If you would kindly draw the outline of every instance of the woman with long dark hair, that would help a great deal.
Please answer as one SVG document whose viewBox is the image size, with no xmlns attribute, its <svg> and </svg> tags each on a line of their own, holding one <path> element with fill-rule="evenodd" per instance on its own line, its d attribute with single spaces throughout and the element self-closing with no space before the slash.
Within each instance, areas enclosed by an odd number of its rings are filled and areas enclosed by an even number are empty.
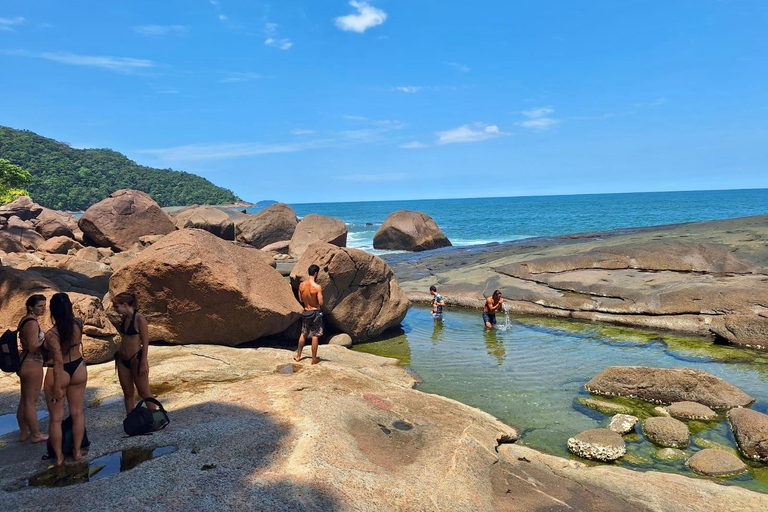
<svg viewBox="0 0 768 512">
<path fill-rule="evenodd" d="M 46 310 L 46 297 L 40 294 L 30 295 L 26 302 L 26 314 L 19 322 L 18 331 L 22 349 L 20 356 L 21 360 L 21 367 L 17 373 L 20 379 L 21 395 L 20 401 L 17 411 L 17 419 L 20 430 L 20 442 L 24 442 L 29 438 L 33 444 L 48 440 L 48 436 L 41 433 L 39 427 L 36 409 L 43 381 L 43 369 L 44 359 L 42 351 L 45 335 L 40 325 L 40 321 Z"/>
<path fill-rule="evenodd" d="M 84 398 L 87 380 L 87 370 L 81 349 L 82 341 L 82 320 L 75 318 L 69 296 L 65 293 L 57 293 L 50 298 L 50 312 L 54 325 L 46 334 L 45 342 L 52 355 L 54 363 L 52 370 L 47 371 L 45 379 L 45 390 L 50 418 L 49 433 L 51 444 L 56 454 L 56 465 L 61 466 L 64 462 L 64 455 L 62 449 L 62 423 L 64 415 L 64 398 L 66 397 L 72 422 L 74 447 L 73 452 L 74 461 L 82 458 L 81 445 L 85 433 L 84 410 Z"/>
<path fill-rule="evenodd" d="M 135 403 L 134 397 L 137 390 L 142 399 L 153 398 L 149 384 L 148 345 L 148 323 L 144 315 L 138 312 L 136 297 L 132 294 L 125 292 L 117 295 L 112 300 L 114 309 L 121 315 L 121 322 L 118 329 L 121 334 L 121 342 L 115 357 L 115 362 L 120 383 L 123 391 L 126 414 L 133 410 Z M 157 407 L 153 404 L 148 403 L 147 406 L 153 410 Z"/>
</svg>

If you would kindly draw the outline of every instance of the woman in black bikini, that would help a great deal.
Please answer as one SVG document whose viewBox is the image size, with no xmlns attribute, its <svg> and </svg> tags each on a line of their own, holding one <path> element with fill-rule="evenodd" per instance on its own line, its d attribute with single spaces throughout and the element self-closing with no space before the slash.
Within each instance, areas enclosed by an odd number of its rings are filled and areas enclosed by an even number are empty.
<svg viewBox="0 0 768 512">
<path fill-rule="evenodd" d="M 129 293 L 120 293 L 113 298 L 113 307 L 121 316 L 121 322 L 118 328 L 122 338 L 118 351 L 115 355 L 115 362 L 120 383 L 123 391 L 126 413 L 130 413 L 133 409 L 135 404 L 134 397 L 135 393 L 134 388 L 143 399 L 153 397 L 149 384 L 148 347 L 148 324 L 146 318 L 137 311 L 135 296 Z M 152 403 L 146 405 L 152 409 L 156 408 Z"/>
<path fill-rule="evenodd" d="M 55 325 L 46 333 L 45 344 L 53 358 L 53 368 L 47 371 L 45 379 L 45 392 L 50 417 L 49 432 L 51 444 L 56 454 L 56 465 L 61 466 L 64 462 L 64 455 L 62 451 L 62 422 L 64 415 L 64 396 L 68 403 L 69 413 L 72 419 L 73 437 L 74 444 L 73 455 L 74 461 L 82 458 L 81 445 L 85 429 L 83 405 L 87 379 L 87 369 L 81 352 L 82 338 L 82 320 L 74 317 L 71 300 L 66 293 L 55 293 L 50 300 L 50 312 Z"/>
<path fill-rule="evenodd" d="M 36 294 L 29 297 L 26 302 L 26 314 L 19 323 L 18 331 L 22 347 L 21 358 L 21 367 L 18 372 L 21 386 L 21 397 L 17 412 L 17 419 L 20 430 L 20 442 L 24 442 L 29 438 L 33 444 L 46 441 L 48 436 L 40 433 L 36 409 L 43 381 L 43 367 L 44 359 L 41 351 L 45 338 L 45 334 L 40 325 L 39 320 L 44 314 L 46 310 L 46 297 L 40 294 Z"/>
</svg>

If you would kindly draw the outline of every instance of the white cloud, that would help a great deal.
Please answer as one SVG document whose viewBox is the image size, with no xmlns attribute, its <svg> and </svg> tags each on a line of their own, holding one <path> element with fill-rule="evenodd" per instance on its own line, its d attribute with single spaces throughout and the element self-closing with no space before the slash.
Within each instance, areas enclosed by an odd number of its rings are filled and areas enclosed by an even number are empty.
<svg viewBox="0 0 768 512">
<path fill-rule="evenodd" d="M 281 50 L 286 50 L 290 49 L 294 44 L 288 38 L 280 39 L 269 38 L 265 40 L 264 45 L 278 48 Z"/>
<path fill-rule="evenodd" d="M 446 64 L 451 67 L 461 72 L 466 72 L 464 73 L 471 71 L 471 68 L 461 63 L 455 62 L 447 62 Z"/>
<path fill-rule="evenodd" d="M 524 128 L 536 130 L 545 130 L 561 122 L 560 120 L 549 117 L 554 111 L 553 107 L 548 106 L 544 107 L 539 107 L 522 111 L 521 114 L 528 118 L 528 120 L 517 122 L 515 124 Z"/>
<path fill-rule="evenodd" d="M 261 74 L 250 72 L 234 72 L 228 74 L 230 75 L 220 80 L 219 79 L 219 83 L 233 83 L 246 82 L 255 80 L 263 78 Z"/>
<path fill-rule="evenodd" d="M 459 143 L 479 142 L 507 135 L 509 134 L 500 131 L 497 125 L 487 125 L 480 123 L 474 123 L 471 125 L 465 125 L 449 130 L 436 132 L 438 139 L 436 144 L 441 145 Z"/>
<path fill-rule="evenodd" d="M 416 141 L 413 141 L 413 142 L 401 144 L 399 147 L 401 148 L 408 149 L 422 149 L 427 147 L 430 145 Z"/>
<path fill-rule="evenodd" d="M 382 10 L 374 7 L 365 1 L 357 1 L 353 0 L 348 3 L 357 10 L 357 14 L 351 14 L 335 18 L 336 26 L 342 30 L 362 33 L 371 28 L 383 24 L 387 18 L 387 14 Z"/>
<path fill-rule="evenodd" d="M 422 89 L 422 87 L 420 86 L 398 86 L 393 89 L 400 92 L 409 93 L 415 93 Z"/>
<path fill-rule="evenodd" d="M 161 25 L 143 25 L 133 27 L 134 32 L 147 37 L 156 37 L 169 35 L 178 36 L 184 36 L 189 32 L 188 27 L 180 25 L 169 25 L 165 26 Z"/>
<path fill-rule="evenodd" d="M 308 135 L 316 133 L 315 130 L 307 129 L 298 129 L 298 128 L 290 131 L 291 134 L 296 135 Z"/>
<path fill-rule="evenodd" d="M 48 60 L 65 64 L 101 68 L 116 72 L 129 73 L 154 67 L 155 65 L 151 60 L 143 59 L 121 57 L 101 56 L 91 56 L 74 54 L 66 52 L 43 52 L 39 53 L 29 52 L 22 50 L 0 50 L 0 53 Z"/>
<path fill-rule="evenodd" d="M 0 31 L 14 31 L 13 27 L 22 24 L 27 20 L 23 17 L 16 17 L 10 18 L 0 17 Z"/>
</svg>

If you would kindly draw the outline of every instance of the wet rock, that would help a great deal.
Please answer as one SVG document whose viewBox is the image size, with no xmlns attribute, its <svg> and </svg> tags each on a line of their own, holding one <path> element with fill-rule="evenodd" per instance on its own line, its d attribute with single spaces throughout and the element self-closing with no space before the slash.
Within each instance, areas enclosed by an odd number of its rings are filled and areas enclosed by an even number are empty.
<svg viewBox="0 0 768 512">
<path fill-rule="evenodd" d="M 695 402 L 683 401 L 685 402 L 675 402 L 666 408 L 670 415 L 675 418 L 682 420 L 712 420 L 717 418 L 717 413 L 713 411 L 708 407 Z"/>
<path fill-rule="evenodd" d="M 274 259 L 257 249 L 240 247 L 203 230 L 185 229 L 170 234 L 142 252 L 115 273 L 110 280 L 110 292 L 112 296 L 124 291 L 132 291 L 136 296 L 141 310 L 148 318 L 150 340 L 179 344 L 202 343 L 232 346 L 281 332 L 298 320 L 302 310 L 286 280 L 273 267 Z"/>
<path fill-rule="evenodd" d="M 311 243 L 322 242 L 331 244 L 340 247 L 345 247 L 347 240 L 347 228 L 344 222 L 339 219 L 315 214 L 311 214 L 306 216 L 297 224 L 289 245 L 289 253 L 294 257 L 299 258 Z"/>
<path fill-rule="evenodd" d="M 375 249 L 417 251 L 422 251 L 451 246 L 451 243 L 432 218 L 423 212 L 402 210 L 390 214 L 374 235 L 373 244 Z"/>
<path fill-rule="evenodd" d="M 111 248 L 122 251 L 127 250 L 144 235 L 164 235 L 176 230 L 175 225 L 172 220 L 149 195 L 141 191 L 124 189 L 114 192 L 107 198 L 89 207 L 79 221 L 79 226 L 83 233 L 98 246 Z"/>
<path fill-rule="evenodd" d="M 56 254 L 67 254 L 71 249 L 78 250 L 83 248 L 81 244 L 80 244 L 72 238 L 65 236 L 56 236 L 49 239 L 39 246 L 38 251 Z"/>
<path fill-rule="evenodd" d="M 339 345 L 350 349 L 353 345 L 352 338 L 348 334 L 342 333 L 333 336 L 329 339 L 328 343 L 332 345 Z"/>
<path fill-rule="evenodd" d="M 252 215 L 246 216 L 239 220 L 236 226 L 236 235 L 238 240 L 260 249 L 267 250 L 267 246 L 286 240 L 290 241 L 293 236 L 299 222 L 295 212 L 288 204 L 276 203 Z"/>
<path fill-rule="evenodd" d="M 342 248 L 326 243 L 314 243 L 308 247 L 290 274 L 291 284 L 296 291 L 300 282 L 307 278 L 308 267 L 312 264 L 316 264 L 321 268 L 317 281 L 323 288 L 324 304 L 322 308 L 326 319 L 336 330 L 349 334 L 355 342 L 363 341 L 377 336 L 390 328 L 400 325 L 408 310 L 410 303 L 398 285 L 392 271 L 381 258 L 357 249 Z"/>
<path fill-rule="evenodd" d="M 649 440 L 658 446 L 676 448 L 685 448 L 689 442 L 689 434 L 687 426 L 679 420 L 673 418 L 657 417 L 652 417 L 646 419 L 643 423 L 643 432 Z"/>
<path fill-rule="evenodd" d="M 623 414 L 628 414 L 632 412 L 630 409 L 622 405 L 590 398 L 579 398 L 578 402 L 586 406 L 608 415 Z"/>
<path fill-rule="evenodd" d="M 638 422 L 638 418 L 634 416 L 625 414 L 616 414 L 611 420 L 608 428 L 612 431 L 622 435 L 634 432 L 636 423 Z"/>
<path fill-rule="evenodd" d="M 692 401 L 714 408 L 744 407 L 754 402 L 753 398 L 731 384 L 704 371 L 687 368 L 655 368 L 628 366 L 615 366 L 608 368 L 589 381 L 585 386 L 588 392 L 600 395 L 632 397 L 655 403 L 665 404 L 683 401 Z"/>
<path fill-rule="evenodd" d="M 178 213 L 175 217 L 176 227 L 180 229 L 189 228 L 203 229 L 225 240 L 234 240 L 235 232 L 235 224 L 228 214 L 220 209 L 213 206 L 205 205 L 186 209 Z"/>
<path fill-rule="evenodd" d="M 686 461 L 686 465 L 693 471 L 704 476 L 724 477 L 734 476 L 745 472 L 749 469 L 737 456 L 727 451 L 712 449 L 705 449 L 696 453 Z"/>
<path fill-rule="evenodd" d="M 619 434 L 607 429 L 593 429 L 582 432 L 573 437 L 568 439 L 567 444 L 569 451 L 583 458 L 608 462 L 616 460 L 620 458 L 626 454 L 626 446 L 624 441 Z"/>
<path fill-rule="evenodd" d="M 768 415 L 749 409 L 733 409 L 728 412 L 727 417 L 740 451 L 746 457 L 750 459 L 762 462 L 768 462 Z"/>
<path fill-rule="evenodd" d="M 655 452 L 655 457 L 661 460 L 665 460 L 667 461 L 683 459 L 687 457 L 686 453 L 680 449 L 672 448 L 661 448 Z"/>
</svg>

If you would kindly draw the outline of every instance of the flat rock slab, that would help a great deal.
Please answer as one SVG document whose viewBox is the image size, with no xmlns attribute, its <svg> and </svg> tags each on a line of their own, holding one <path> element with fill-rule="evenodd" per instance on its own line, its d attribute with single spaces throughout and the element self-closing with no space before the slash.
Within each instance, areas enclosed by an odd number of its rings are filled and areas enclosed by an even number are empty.
<svg viewBox="0 0 768 512">
<path fill-rule="evenodd" d="M 676 448 L 685 448 L 689 442 L 689 434 L 687 426 L 679 420 L 673 418 L 659 417 L 652 417 L 645 420 L 643 424 L 643 432 L 649 440 L 658 446 Z"/>
<path fill-rule="evenodd" d="M 608 428 L 612 431 L 622 435 L 634 432 L 635 426 L 638 422 L 638 418 L 634 416 L 625 414 L 617 414 L 612 417 Z"/>
<path fill-rule="evenodd" d="M 763 462 L 768 462 L 768 415 L 749 409 L 734 409 L 729 411 L 727 417 L 740 451 L 747 458 Z"/>
<path fill-rule="evenodd" d="M 626 454 L 626 445 L 621 436 L 612 430 L 599 428 L 585 431 L 573 437 L 568 439 L 567 444 L 568 450 L 582 458 L 607 462 L 617 460 Z"/>
<path fill-rule="evenodd" d="M 578 398 L 579 403 L 596 410 L 604 414 L 614 415 L 617 414 L 627 414 L 631 412 L 627 407 L 617 404 L 589 398 Z"/>
<path fill-rule="evenodd" d="M 670 404 L 674 402 L 687 401 L 700 403 L 712 408 L 721 409 L 737 407 L 745 407 L 753 403 L 755 399 L 729 383 L 704 371 L 687 368 L 655 368 L 632 366 L 616 366 L 608 368 L 589 381 L 585 386 L 588 392 L 600 395 L 633 397 L 654 403 Z"/>
<path fill-rule="evenodd" d="M 686 461 L 686 465 L 696 473 L 707 476 L 722 477 L 734 476 L 745 472 L 749 469 L 737 456 L 727 451 L 714 449 L 705 449 L 698 452 Z"/>
<path fill-rule="evenodd" d="M 683 420 L 713 420 L 717 418 L 717 413 L 708 407 L 704 405 L 694 402 L 685 401 L 672 403 L 667 409 L 671 417 Z"/>
</svg>

